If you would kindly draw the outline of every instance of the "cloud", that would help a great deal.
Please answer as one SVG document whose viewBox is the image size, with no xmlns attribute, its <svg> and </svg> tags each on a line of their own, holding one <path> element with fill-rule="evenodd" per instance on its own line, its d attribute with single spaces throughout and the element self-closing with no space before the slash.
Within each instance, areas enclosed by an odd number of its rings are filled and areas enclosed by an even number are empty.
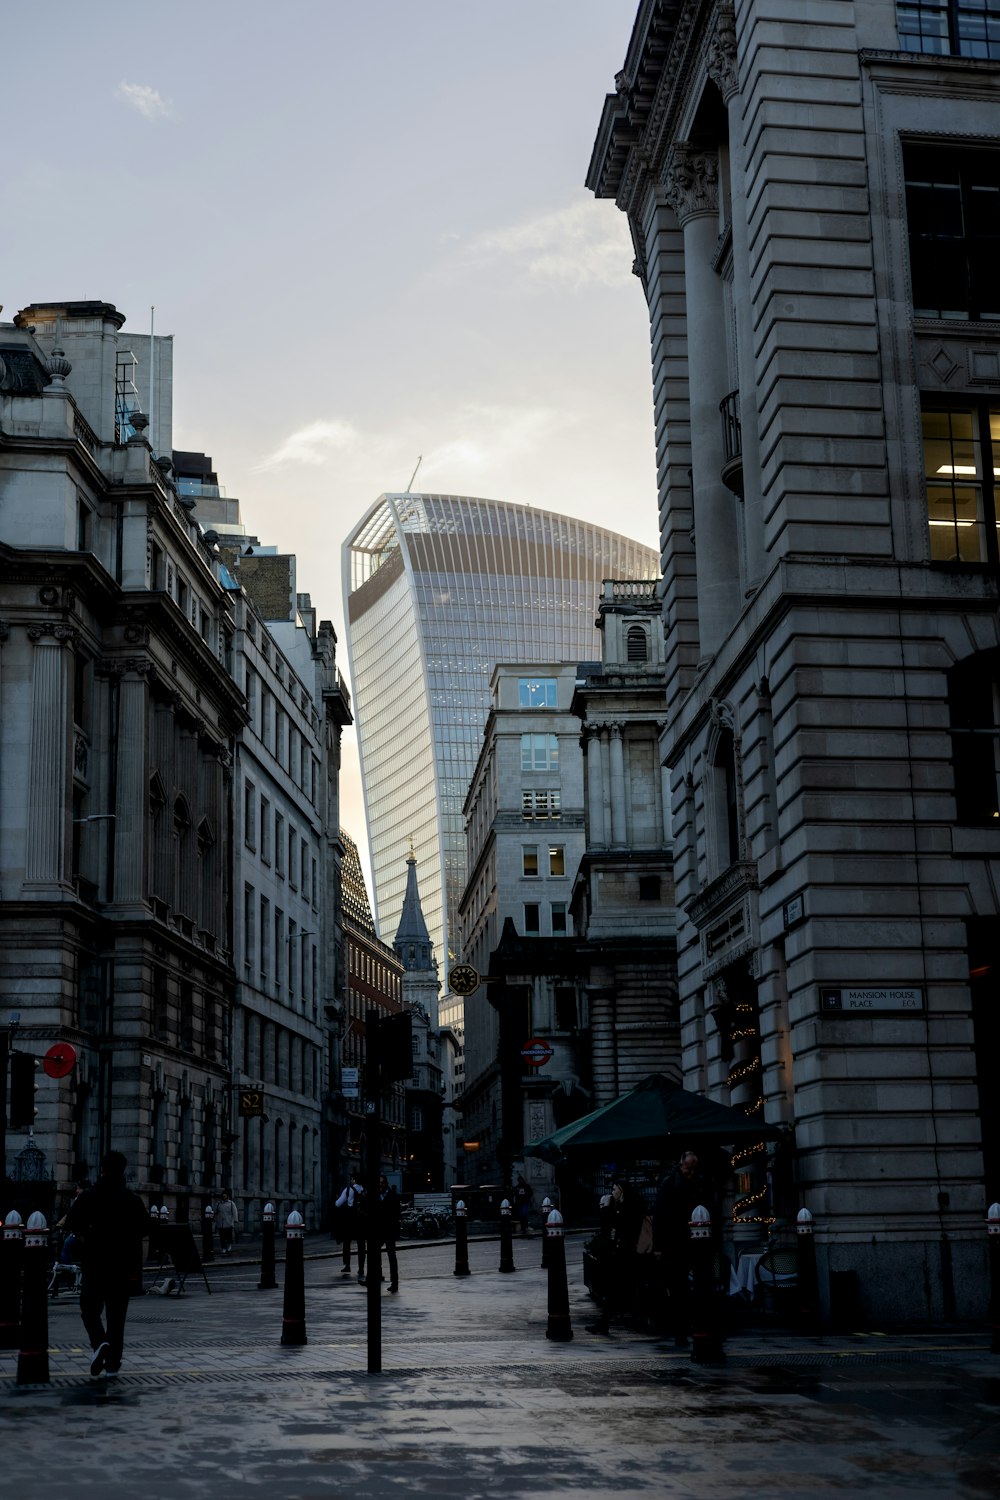
<svg viewBox="0 0 1000 1500">
<path fill-rule="evenodd" d="M 359 435 L 356 429 L 348 422 L 337 420 L 318 420 L 307 425 L 290 434 L 272 453 L 255 466 L 258 471 L 298 464 L 317 467 L 327 462 L 333 453 L 342 453 L 356 445 Z"/>
<path fill-rule="evenodd" d="M 420 472 L 421 479 L 439 472 L 483 471 L 502 468 L 510 459 L 520 457 L 537 449 L 543 440 L 573 421 L 568 414 L 550 408 L 468 404 L 455 412 L 452 420 L 458 434 L 426 454 Z"/>
<path fill-rule="evenodd" d="M 123 82 L 115 89 L 115 98 L 133 108 L 149 121 L 169 117 L 172 112 L 170 103 L 155 89 L 148 85 Z"/>
<path fill-rule="evenodd" d="M 517 266 L 530 281 L 548 286 L 557 283 L 574 291 L 591 285 L 622 286 L 630 281 L 633 252 L 624 216 L 610 207 L 587 199 L 514 225 L 481 234 L 467 244 L 464 257 L 478 265 L 505 260 Z"/>
</svg>

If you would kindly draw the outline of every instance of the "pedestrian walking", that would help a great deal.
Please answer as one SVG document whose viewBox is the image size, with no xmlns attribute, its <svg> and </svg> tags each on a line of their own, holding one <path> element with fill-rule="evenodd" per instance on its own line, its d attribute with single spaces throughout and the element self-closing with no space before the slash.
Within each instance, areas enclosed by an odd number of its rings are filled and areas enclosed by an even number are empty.
<svg viewBox="0 0 1000 1500">
<path fill-rule="evenodd" d="M 713 1206 L 714 1195 L 707 1179 L 701 1171 L 697 1154 L 687 1150 L 663 1179 L 657 1194 L 653 1216 L 653 1256 L 662 1266 L 669 1299 L 669 1314 L 676 1347 L 687 1346 L 690 1327 L 691 1216 L 695 1206 L 702 1205 L 711 1211 L 713 1226 L 718 1222 Z"/>
<path fill-rule="evenodd" d="M 237 1206 L 230 1196 L 228 1190 L 223 1189 L 220 1200 L 216 1208 L 214 1221 L 219 1237 L 220 1254 L 225 1255 L 231 1254 L 239 1224 L 239 1214 Z"/>
<path fill-rule="evenodd" d="M 375 1210 L 375 1228 L 379 1246 L 385 1246 L 390 1280 L 388 1289 L 390 1293 L 398 1293 L 398 1266 L 396 1246 L 399 1235 L 401 1212 L 401 1201 L 395 1188 L 390 1185 L 385 1175 L 379 1177 L 379 1198 Z M 373 1263 L 369 1258 L 369 1274 L 373 1274 Z M 381 1277 L 381 1254 L 378 1255 L 379 1274 Z"/>
<path fill-rule="evenodd" d="M 351 1247 L 353 1241 L 357 1244 L 358 1281 L 363 1281 L 365 1261 L 365 1246 L 363 1217 L 364 1207 L 364 1191 L 356 1171 L 352 1171 L 348 1183 L 335 1201 L 335 1207 L 341 1215 L 341 1236 L 343 1249 L 341 1274 L 348 1277 L 351 1273 Z"/>
<path fill-rule="evenodd" d="M 116 1376 L 121 1364 L 130 1285 L 137 1275 L 141 1286 L 142 1246 L 150 1224 L 143 1200 L 125 1186 L 127 1159 L 121 1152 L 111 1151 L 101 1160 L 99 1181 L 72 1204 L 66 1218 L 66 1228 L 76 1236 L 75 1246 L 82 1274 L 80 1305 L 81 1317 L 93 1351 L 90 1374 Z"/>
<path fill-rule="evenodd" d="M 520 1173 L 514 1189 L 514 1200 L 513 1209 L 514 1215 L 520 1226 L 521 1235 L 526 1235 L 528 1231 L 529 1217 L 533 1200 L 533 1190 Z"/>
<path fill-rule="evenodd" d="M 641 1197 L 621 1179 L 613 1179 L 610 1193 L 600 1201 L 600 1227 L 606 1246 L 601 1268 L 603 1280 L 603 1297 L 599 1318 L 587 1326 L 587 1331 L 601 1335 L 609 1335 L 611 1320 L 623 1317 L 629 1310 L 637 1274 L 637 1242 L 643 1223 L 645 1209 Z"/>
</svg>

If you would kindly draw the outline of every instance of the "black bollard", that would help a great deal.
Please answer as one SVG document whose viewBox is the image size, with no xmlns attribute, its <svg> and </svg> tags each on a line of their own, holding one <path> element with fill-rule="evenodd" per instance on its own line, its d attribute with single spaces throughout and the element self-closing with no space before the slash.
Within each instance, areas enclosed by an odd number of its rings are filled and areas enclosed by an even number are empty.
<svg viewBox="0 0 1000 1500">
<path fill-rule="evenodd" d="M 820 1327 L 818 1280 L 815 1249 L 813 1216 L 808 1209 L 802 1208 L 797 1215 L 797 1290 L 798 1294 L 797 1325 L 801 1333 L 816 1333 Z"/>
<path fill-rule="evenodd" d="M 573 1340 L 573 1333 L 570 1321 L 567 1273 L 563 1232 L 563 1217 L 558 1210 L 552 1210 L 547 1219 L 544 1233 L 549 1242 L 548 1259 L 548 1318 L 545 1337 L 551 1340 L 564 1342 Z"/>
<path fill-rule="evenodd" d="M 24 1241 L 23 1223 L 19 1213 L 12 1209 L 6 1216 L 0 1248 L 0 1349 L 18 1349 L 20 1342 L 21 1288 Z"/>
<path fill-rule="evenodd" d="M 214 1211 L 210 1203 L 205 1206 L 203 1214 L 202 1237 L 202 1261 L 206 1264 L 214 1262 L 214 1237 L 213 1233 L 214 1219 Z"/>
<path fill-rule="evenodd" d="M 543 1226 L 541 1260 L 541 1269 L 548 1269 L 548 1251 L 549 1239 L 545 1228 L 550 1214 L 554 1206 L 550 1198 L 546 1196 L 542 1202 L 542 1212 Z"/>
<path fill-rule="evenodd" d="M 152 1205 L 149 1210 L 150 1222 L 148 1241 L 148 1253 L 147 1258 L 149 1262 L 158 1262 L 160 1257 L 159 1210 L 156 1205 Z"/>
<path fill-rule="evenodd" d="M 987 1221 L 990 1280 L 991 1291 L 988 1318 L 991 1335 L 991 1353 L 1000 1354 L 1000 1201 L 991 1205 L 988 1210 Z"/>
<path fill-rule="evenodd" d="M 17 1385 L 49 1384 L 48 1336 L 48 1227 L 43 1214 L 36 1212 L 30 1215 L 25 1231 L 21 1323 L 16 1379 Z"/>
<path fill-rule="evenodd" d="M 277 1285 L 275 1273 L 275 1208 L 273 1203 L 269 1202 L 264 1207 L 262 1218 L 262 1236 L 261 1273 L 257 1289 L 275 1289 Z"/>
<path fill-rule="evenodd" d="M 501 1249 L 499 1273 L 511 1273 L 516 1271 L 513 1256 L 513 1242 L 511 1208 L 509 1200 L 504 1198 L 501 1205 L 500 1232 L 500 1245 Z"/>
<path fill-rule="evenodd" d="M 286 1245 L 284 1299 L 281 1344 L 286 1345 L 303 1345 L 307 1343 L 305 1320 L 304 1257 L 304 1222 L 301 1214 L 293 1210 L 289 1215 L 286 1224 Z"/>
<path fill-rule="evenodd" d="M 716 1294 L 715 1255 L 709 1210 L 699 1204 L 693 1211 L 690 1223 L 691 1247 L 692 1327 L 691 1358 L 694 1362 L 720 1364 L 725 1362 L 719 1320 L 718 1298 Z"/>
<path fill-rule="evenodd" d="M 455 1223 L 456 1231 L 454 1276 L 466 1276 L 471 1275 L 468 1254 L 467 1213 L 465 1202 L 460 1200 L 455 1207 Z"/>
</svg>

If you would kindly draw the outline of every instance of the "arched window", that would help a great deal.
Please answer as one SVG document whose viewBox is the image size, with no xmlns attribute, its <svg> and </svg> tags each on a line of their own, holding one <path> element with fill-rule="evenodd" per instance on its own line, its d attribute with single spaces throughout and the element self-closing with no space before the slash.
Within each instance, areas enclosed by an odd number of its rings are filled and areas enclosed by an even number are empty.
<svg viewBox="0 0 1000 1500">
<path fill-rule="evenodd" d="M 649 644 L 647 632 L 643 627 L 636 625 L 628 629 L 626 640 L 628 662 L 646 662 L 649 658 Z"/>
</svg>

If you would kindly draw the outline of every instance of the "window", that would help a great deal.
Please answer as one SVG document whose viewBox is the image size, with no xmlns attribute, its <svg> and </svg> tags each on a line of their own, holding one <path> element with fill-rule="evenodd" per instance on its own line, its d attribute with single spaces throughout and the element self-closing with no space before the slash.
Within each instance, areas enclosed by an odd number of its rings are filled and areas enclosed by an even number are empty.
<svg viewBox="0 0 1000 1500">
<path fill-rule="evenodd" d="M 558 819 L 560 815 L 560 792 L 556 789 L 536 789 L 522 791 L 522 815 L 524 819 L 535 820 Z"/>
<path fill-rule="evenodd" d="M 261 693 L 261 714 L 260 737 L 263 744 L 269 749 L 271 748 L 272 714 L 272 697 L 270 692 L 267 688 L 262 686 Z"/>
<path fill-rule="evenodd" d="M 263 862 L 270 863 L 271 859 L 271 808 L 269 800 L 262 795 L 260 801 L 259 840 L 260 856 Z"/>
<path fill-rule="evenodd" d="M 660 877 L 653 875 L 639 876 L 639 901 L 660 901 Z"/>
<path fill-rule="evenodd" d="M 900 49 L 906 51 L 989 59 L 1000 57 L 1000 3 L 996 0 L 897 0 L 897 18 Z"/>
<path fill-rule="evenodd" d="M 1000 652 L 982 652 L 957 664 L 948 672 L 948 698 L 955 790 L 957 823 L 965 825 L 985 824 L 997 828 L 1000 815 L 1000 718 L 998 714 L 998 678 L 1000 674 Z"/>
<path fill-rule="evenodd" d="M 931 560 L 963 563 L 998 562 L 996 480 L 1000 475 L 1000 406 L 981 401 L 961 408 L 926 406 L 921 412 Z"/>
<path fill-rule="evenodd" d="M 289 824 L 288 833 L 288 880 L 291 887 L 297 890 L 297 866 L 296 862 L 298 850 L 296 829 Z"/>
<path fill-rule="evenodd" d="M 251 967 L 254 958 L 255 940 L 255 895 L 254 888 L 250 885 L 246 885 L 244 891 L 244 964 L 247 968 Z"/>
<path fill-rule="evenodd" d="M 255 825 L 255 789 L 252 782 L 246 781 L 244 785 L 244 837 L 246 845 L 254 849 Z"/>
<path fill-rule="evenodd" d="M 297 925 L 294 920 L 289 919 L 288 926 L 287 955 L 287 979 L 289 998 L 293 997 L 295 993 L 295 952 L 298 939 Z"/>
<path fill-rule="evenodd" d="M 914 314 L 919 317 L 991 320 L 1000 319 L 1000 280 L 995 273 L 1000 253 L 1000 152 L 978 149 L 960 149 L 911 143 L 904 146 L 906 206 Z"/>
<path fill-rule="evenodd" d="M 538 845 L 523 845 L 522 850 L 522 876 L 527 877 L 537 877 L 539 873 L 538 864 Z"/>
<path fill-rule="evenodd" d="M 245 670 L 245 692 L 247 700 L 247 708 L 251 726 L 256 729 L 256 725 L 258 705 L 258 696 L 257 692 L 258 682 L 257 675 L 248 664 Z"/>
<path fill-rule="evenodd" d="M 714 794 L 716 818 L 716 836 L 720 870 L 727 869 L 739 859 L 739 829 L 738 790 L 735 741 L 732 731 L 727 730 L 720 736 L 714 759 Z"/>
<path fill-rule="evenodd" d="M 555 679 L 525 679 L 519 679 L 519 707 L 524 708 L 555 708 L 557 704 L 557 685 Z"/>
<path fill-rule="evenodd" d="M 276 907 L 274 913 L 274 936 L 275 970 L 276 986 L 280 991 L 283 976 L 282 972 L 283 968 L 282 957 L 285 939 L 284 926 L 284 914 L 281 908 Z"/>
<path fill-rule="evenodd" d="M 557 987 L 554 994 L 555 1008 L 555 1026 L 557 1031 L 572 1031 L 576 1029 L 577 1023 L 577 1007 L 575 991 L 569 987 Z"/>
<path fill-rule="evenodd" d="M 550 845 L 548 853 L 549 857 L 549 876 L 563 877 L 566 872 L 565 867 L 564 846 Z"/>
<path fill-rule="evenodd" d="M 551 931 L 554 936 L 566 935 L 568 931 L 567 907 L 565 902 L 553 902 L 551 906 Z"/>
<path fill-rule="evenodd" d="M 190 595 L 188 586 L 185 580 L 178 573 L 176 581 L 176 597 L 177 603 L 183 614 L 187 618 L 189 614 L 189 603 Z"/>
<path fill-rule="evenodd" d="M 163 553 L 156 544 L 152 543 L 150 547 L 150 589 L 156 591 L 163 589 L 164 585 Z"/>
<path fill-rule="evenodd" d="M 649 658 L 648 638 L 645 629 L 640 626 L 633 626 L 627 632 L 626 643 L 627 661 L 632 662 L 646 662 Z"/>
<path fill-rule="evenodd" d="M 558 737 L 554 734 L 521 734 L 521 768 L 525 771 L 545 771 L 558 769 L 559 761 L 559 746 Z"/>
<path fill-rule="evenodd" d="M 271 941 L 270 918 L 270 904 L 268 898 L 262 895 L 260 899 L 260 974 L 262 980 L 266 978 L 270 968 L 270 951 Z"/>
<path fill-rule="evenodd" d="M 282 813 L 275 811 L 275 869 L 278 876 L 283 878 L 285 869 L 285 850 L 284 846 L 285 832 L 285 821 Z"/>
<path fill-rule="evenodd" d="M 536 903 L 525 903 L 524 908 L 524 933 L 537 935 L 540 931 L 540 905 Z"/>
<path fill-rule="evenodd" d="M 91 511 L 82 498 L 78 497 L 77 504 L 77 551 L 90 551 L 91 515 Z"/>
</svg>

